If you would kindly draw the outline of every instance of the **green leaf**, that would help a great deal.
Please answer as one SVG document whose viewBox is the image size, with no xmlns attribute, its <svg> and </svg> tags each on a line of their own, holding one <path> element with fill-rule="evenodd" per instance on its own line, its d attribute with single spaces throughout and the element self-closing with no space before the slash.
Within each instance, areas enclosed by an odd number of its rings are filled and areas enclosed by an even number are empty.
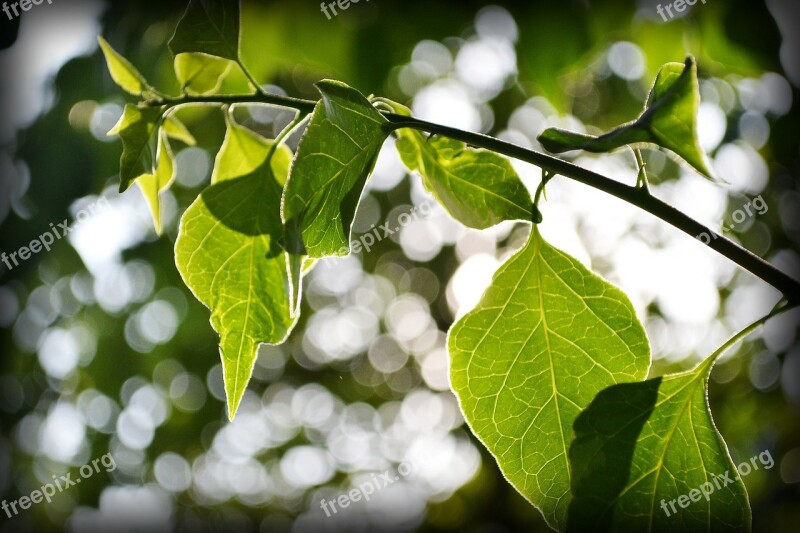
<svg viewBox="0 0 800 533">
<path fill-rule="evenodd" d="M 224 180 L 209 186 L 187 210 L 182 218 L 176 246 L 176 264 L 186 284 L 200 301 L 211 309 L 211 324 L 220 336 L 220 347 L 229 417 L 234 417 L 251 375 L 260 343 L 278 344 L 284 341 L 297 321 L 290 311 L 287 260 L 279 244 L 282 232 L 280 213 L 281 187 L 279 183 L 288 171 L 288 165 L 278 170 L 283 176 L 278 177 L 274 166 L 266 162 L 244 177 Z"/>
<path fill-rule="evenodd" d="M 169 115 L 162 123 L 161 128 L 169 137 L 180 141 L 190 146 L 194 146 L 197 143 L 195 139 L 183 123 L 173 115 Z"/>
<path fill-rule="evenodd" d="M 191 95 L 201 95 L 217 93 L 224 78 L 230 71 L 234 63 L 226 59 L 199 53 L 179 53 L 174 60 L 174 70 L 184 92 Z"/>
<path fill-rule="evenodd" d="M 735 342 L 736 337 L 691 371 L 650 379 L 644 382 L 615 385 L 601 392 L 574 423 L 575 438 L 570 448 L 573 499 L 569 509 L 568 531 L 582 531 L 589 527 L 594 531 L 750 531 L 751 516 L 746 490 L 729 455 L 726 445 L 714 424 L 707 401 L 707 388 L 710 370 L 718 357 Z M 747 334 L 755 325 L 742 332 Z"/>
<path fill-rule="evenodd" d="M 516 489 L 541 510 L 550 527 L 560 529 L 565 527 L 570 496 L 570 468 L 567 455 L 574 420 L 598 392 L 615 383 L 644 379 L 650 365 L 648 340 L 631 304 L 623 292 L 588 270 L 577 260 L 548 245 L 533 225 L 528 243 L 498 270 L 479 304 L 452 327 L 447 341 L 451 362 L 451 382 L 467 421 L 473 432 L 496 458 L 503 473 Z"/>
<path fill-rule="evenodd" d="M 181 53 L 201 53 L 237 61 L 239 56 L 239 30 L 240 8 L 238 0 L 191 0 L 172 37 L 169 42 L 169 47 L 173 55 L 177 55 Z"/>
<path fill-rule="evenodd" d="M 469 227 L 480 229 L 486 229 L 505 220 L 541 221 L 541 217 L 531 200 L 529 193 L 508 159 L 488 150 L 469 148 L 465 143 L 444 137 L 427 138 L 419 131 L 409 128 L 397 129 L 398 140 L 396 146 L 401 159 L 407 168 L 420 174 L 425 186 L 454 218 Z M 378 99 L 391 107 L 397 113 L 410 117 L 410 109 L 385 99 Z"/>
<path fill-rule="evenodd" d="M 155 226 L 156 234 L 161 235 L 162 228 L 161 223 L 161 204 L 160 193 L 168 189 L 175 179 L 175 171 L 174 158 L 168 141 L 166 132 L 162 129 L 158 137 L 158 154 L 156 157 L 156 168 L 151 174 L 143 174 L 136 179 L 136 183 L 142 191 L 153 218 L 153 225 Z"/>
<path fill-rule="evenodd" d="M 227 129 L 224 141 L 216 157 L 215 163 L 211 178 L 211 184 L 243 176 L 252 172 L 263 165 L 273 145 L 271 141 L 238 124 L 226 112 L 225 117 Z M 279 184 L 282 185 L 287 173 L 279 171 L 290 167 L 292 156 L 291 150 L 285 145 L 281 144 L 272 156 L 271 161 L 275 178 L 279 180 Z"/>
<path fill-rule="evenodd" d="M 239 177 L 250 173 L 264 164 L 265 160 L 269 157 L 275 178 L 282 187 L 292 161 L 292 152 L 285 144 L 281 144 L 273 151 L 274 143 L 252 131 L 236 123 L 229 114 L 225 112 L 225 119 L 227 127 L 226 135 L 221 148 L 217 155 L 211 179 L 212 184 L 222 181 Z M 300 299 L 303 257 L 292 254 L 287 254 L 287 267 L 290 273 L 290 295 L 292 315 L 297 313 Z"/>
<path fill-rule="evenodd" d="M 135 179 L 143 174 L 151 173 L 155 167 L 156 138 L 158 128 L 164 109 L 155 107 L 139 107 L 126 103 L 122 116 L 117 124 L 109 131 L 108 135 L 118 134 L 123 144 L 123 150 L 120 160 L 120 192 L 125 191 Z"/>
<path fill-rule="evenodd" d="M 308 127 L 299 146 L 286 187 L 283 208 L 287 228 L 286 244 L 293 253 L 317 258 L 348 254 L 352 222 L 367 178 L 373 168 L 383 142 L 388 135 L 387 121 L 361 93 L 340 82 L 324 80 L 316 84 L 322 96 L 315 108 Z"/>
<path fill-rule="evenodd" d="M 542 146 L 550 152 L 558 153 L 578 149 L 596 153 L 605 153 L 630 144 L 652 143 L 672 151 L 701 174 L 711 179 L 716 179 L 709 166 L 706 154 L 700 145 L 697 133 L 697 116 L 700 99 L 696 65 L 693 57 L 688 57 L 685 63 L 669 63 L 663 66 L 657 75 L 642 114 L 635 120 L 598 137 L 552 128 L 546 130 L 538 137 Z"/>
<path fill-rule="evenodd" d="M 133 95 L 140 96 L 145 92 L 151 89 L 149 85 L 145 79 L 129 61 L 113 49 L 109 44 L 102 36 L 98 36 L 98 41 L 106 60 L 107 66 L 111 76 L 114 81 L 120 88 Z"/>
<path fill-rule="evenodd" d="M 429 140 L 419 132 L 408 128 L 398 130 L 399 139 L 396 146 L 402 160 L 409 170 L 419 172 L 426 187 L 455 219 L 472 228 L 485 229 L 506 220 L 532 221 L 534 209 L 529 193 L 508 159 L 488 150 L 469 148 L 462 142 L 439 136 Z"/>
</svg>

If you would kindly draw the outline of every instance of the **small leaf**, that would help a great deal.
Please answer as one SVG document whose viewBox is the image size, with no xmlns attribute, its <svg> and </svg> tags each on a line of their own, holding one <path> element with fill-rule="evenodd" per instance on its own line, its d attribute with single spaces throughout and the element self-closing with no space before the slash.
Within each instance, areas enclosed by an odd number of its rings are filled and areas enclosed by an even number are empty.
<svg viewBox="0 0 800 533">
<path fill-rule="evenodd" d="M 297 321 L 290 311 L 288 274 L 285 253 L 279 246 L 282 230 L 280 211 L 281 188 L 279 184 L 286 176 L 276 179 L 274 166 L 265 162 L 247 176 L 224 180 L 209 186 L 187 210 L 182 218 L 176 246 L 176 264 L 185 282 L 199 300 L 211 309 L 211 324 L 220 336 L 220 348 L 229 416 L 233 420 L 251 375 L 260 343 L 278 344 L 284 341 Z M 288 171 L 288 166 L 281 169 L 284 174 Z"/>
<path fill-rule="evenodd" d="M 545 130 L 539 137 L 542 146 L 550 152 L 558 153 L 578 149 L 596 153 L 605 153 L 627 145 L 641 143 L 653 143 L 672 151 L 701 174 L 711 179 L 716 179 L 709 166 L 706 154 L 700 145 L 697 133 L 697 117 L 700 99 L 696 65 L 693 57 L 688 57 L 685 63 L 668 63 L 661 68 L 655 80 L 642 114 L 635 120 L 598 137 L 552 128 Z"/>
<path fill-rule="evenodd" d="M 201 95 L 217 93 L 224 78 L 230 71 L 234 63 L 226 59 L 199 53 L 181 53 L 174 58 L 174 70 L 184 92 L 191 95 Z"/>
<path fill-rule="evenodd" d="M 649 347 L 646 335 L 629 300 L 624 293 L 585 268 L 580 262 L 547 244 L 534 225 L 527 244 L 498 270 L 479 304 L 452 327 L 447 341 L 451 362 L 451 382 L 467 421 L 473 432 L 496 458 L 503 473 L 513 486 L 541 511 L 551 527 L 561 529 L 565 527 L 570 496 L 570 469 L 567 452 L 572 436 L 572 422 L 601 390 L 616 383 L 644 379 L 649 367 Z"/>
<path fill-rule="evenodd" d="M 120 88 L 133 95 L 140 96 L 145 92 L 151 89 L 149 85 L 145 79 L 129 61 L 113 49 L 109 44 L 102 36 L 98 36 L 98 41 L 106 60 L 107 66 L 111 76 L 114 81 Z"/>
<path fill-rule="evenodd" d="M 181 53 L 201 53 L 237 61 L 239 56 L 240 7 L 238 0 L 191 0 L 169 43 L 169 47 L 172 53 L 176 56 Z"/>
<path fill-rule="evenodd" d="M 707 387 L 710 370 L 716 357 L 712 356 L 693 370 L 641 382 L 616 385 L 602 391 L 576 420 L 574 426 L 575 438 L 570 448 L 570 462 L 573 471 L 572 488 L 574 498 L 569 509 L 568 531 L 666 531 L 749 531 L 751 518 L 746 490 L 736 471 L 724 441 L 714 425 L 707 401 Z"/>
<path fill-rule="evenodd" d="M 706 155 L 699 142 L 697 131 L 697 118 L 700 101 L 699 86 L 696 65 L 693 58 L 688 58 L 685 65 L 678 63 L 669 63 L 662 68 L 657 76 L 647 102 L 648 109 L 652 112 L 648 126 L 656 144 L 672 151 L 682 158 L 704 176 L 715 179 L 709 167 Z"/>
<path fill-rule="evenodd" d="M 178 140 L 190 146 L 194 146 L 197 143 L 195 139 L 183 123 L 173 115 L 169 115 L 163 122 L 161 126 L 162 130 L 171 138 Z"/>
<path fill-rule="evenodd" d="M 409 170 L 419 172 L 426 187 L 455 219 L 472 228 L 485 229 L 506 220 L 532 221 L 534 207 L 529 193 L 508 159 L 488 150 L 469 148 L 462 142 L 443 137 L 435 137 L 429 140 L 418 131 L 408 128 L 398 130 L 399 139 L 396 146 L 403 162 Z"/>
<path fill-rule="evenodd" d="M 273 144 L 273 142 L 238 124 L 226 113 L 225 118 L 227 129 L 225 138 L 216 158 L 211 178 L 211 184 L 243 176 L 252 172 L 262 166 L 268 155 Z M 273 154 L 271 161 L 274 175 L 281 186 L 286 173 L 278 170 L 288 169 L 291 163 L 292 155 L 291 150 L 282 143 Z"/>
<path fill-rule="evenodd" d="M 157 164 L 153 173 L 141 175 L 135 180 L 142 192 L 149 206 L 154 223 L 155 231 L 160 236 L 162 232 L 160 193 L 169 188 L 173 182 L 175 177 L 174 158 L 167 140 L 167 136 L 163 129 L 158 137 L 159 141 L 157 155 Z"/>
<path fill-rule="evenodd" d="M 293 253 L 317 258 L 336 255 L 345 255 L 349 250 L 350 233 L 355 212 L 368 176 L 373 168 L 383 142 L 389 134 L 385 126 L 388 122 L 361 93 L 340 82 L 324 80 L 316 84 L 323 98 L 316 106 L 296 154 L 284 195 L 283 211 L 287 229 L 286 244 Z"/>
<path fill-rule="evenodd" d="M 155 166 L 156 135 L 163 112 L 163 108 L 151 107 L 139 107 L 126 103 L 121 119 L 108 134 L 111 135 L 118 134 L 123 144 L 123 150 L 120 160 L 120 192 L 124 192 L 136 178 L 143 174 L 152 173 Z"/>
<path fill-rule="evenodd" d="M 540 221 L 541 217 L 531 200 L 529 193 L 508 159 L 490 151 L 467 147 L 465 143 L 444 137 L 427 138 L 419 131 L 409 128 L 401 128 L 397 130 L 398 139 L 396 147 L 401 158 L 407 168 L 420 174 L 425 186 L 454 218 L 471 228 L 484 229 L 506 220 Z M 382 98 L 377 100 L 391 107 L 395 113 L 410 117 L 410 110 L 400 104 Z"/>
</svg>

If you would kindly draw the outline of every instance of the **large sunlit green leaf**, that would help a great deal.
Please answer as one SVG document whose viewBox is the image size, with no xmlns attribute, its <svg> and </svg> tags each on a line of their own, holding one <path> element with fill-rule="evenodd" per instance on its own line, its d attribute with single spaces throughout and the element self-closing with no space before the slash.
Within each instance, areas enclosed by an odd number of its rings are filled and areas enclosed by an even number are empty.
<svg viewBox="0 0 800 533">
<path fill-rule="evenodd" d="M 157 147 L 157 132 L 164 108 L 156 107 L 140 107 L 126 103 L 122 116 L 113 129 L 108 132 L 109 135 L 118 135 L 123 143 L 123 150 L 120 160 L 120 192 L 125 191 L 135 179 L 143 174 L 151 174 L 155 166 L 155 158 Z"/>
<path fill-rule="evenodd" d="M 229 417 L 234 417 L 251 375 L 259 343 L 278 344 L 285 340 L 297 320 L 290 313 L 287 261 L 279 242 L 282 236 L 282 224 L 280 216 L 281 183 L 288 171 L 287 164 L 278 169 L 266 161 L 254 171 L 242 177 L 226 179 L 209 186 L 187 210 L 182 218 L 176 246 L 176 264 L 186 284 L 200 301 L 211 309 L 211 324 L 220 336 L 220 348 Z"/>
<path fill-rule="evenodd" d="M 308 255 L 314 258 L 337 255 L 346 255 L 349 251 L 350 232 L 355 212 L 367 178 L 373 168 L 381 147 L 388 134 L 387 121 L 361 93 L 340 82 L 324 80 L 316 84 L 322 96 L 315 108 L 308 127 L 298 148 L 286 188 L 283 207 L 284 217 L 287 227 L 286 246 L 297 255 Z"/>
<path fill-rule="evenodd" d="M 214 93 L 218 91 L 226 74 L 230 71 L 234 64 L 229 60 L 201 53 L 181 53 L 174 58 L 174 71 L 183 91 L 191 95 L 202 95 Z"/>
<path fill-rule="evenodd" d="M 162 233 L 161 210 L 160 193 L 169 188 L 174 180 L 175 176 L 174 158 L 168 142 L 166 133 L 162 130 L 159 136 L 156 167 L 152 173 L 147 173 L 138 177 L 135 181 L 140 188 L 148 204 L 154 223 L 156 233 L 160 235 Z"/>
<path fill-rule="evenodd" d="M 236 61 L 239 55 L 240 9 L 239 0 L 191 0 L 172 37 L 169 42 L 169 47 L 173 55 L 192 52 L 203 53 Z"/>
<path fill-rule="evenodd" d="M 109 44 L 102 36 L 98 36 L 98 41 L 105 58 L 111 77 L 118 86 L 127 92 L 136 96 L 140 96 L 145 92 L 151 88 L 145 79 L 129 61 L 113 49 Z"/>
<path fill-rule="evenodd" d="M 615 383 L 645 379 L 650 364 L 648 339 L 629 300 L 620 290 L 588 270 L 578 261 L 547 244 L 534 225 L 526 245 L 499 269 L 478 305 L 455 324 L 449 333 L 448 348 L 451 360 L 451 382 L 467 421 L 474 433 L 496 458 L 504 475 L 527 499 L 541 510 L 549 525 L 560 529 L 565 527 L 570 496 L 570 467 L 567 454 L 574 420 L 601 390 Z"/>
<path fill-rule="evenodd" d="M 735 337 L 693 370 L 636 383 L 619 384 L 602 391 L 576 420 L 574 426 L 575 438 L 570 448 L 573 499 L 569 508 L 568 531 L 574 531 L 688 531 L 750 531 L 751 516 L 746 490 L 731 459 L 726 446 L 713 421 L 707 399 L 709 373 L 716 359 L 736 341 Z M 739 338 L 756 328 L 760 321 L 738 334 Z"/>
<path fill-rule="evenodd" d="M 547 129 L 538 138 L 544 148 L 555 153 L 578 149 L 596 153 L 605 153 L 630 144 L 652 143 L 672 151 L 701 174 L 711 179 L 716 179 L 709 166 L 706 154 L 700 145 L 697 133 L 697 116 L 700 98 L 696 64 L 690 56 L 685 63 L 668 63 L 661 68 L 655 80 L 642 114 L 635 120 L 598 137 L 554 128 Z"/>
<path fill-rule="evenodd" d="M 402 160 L 408 169 L 420 173 L 425 186 L 455 219 L 472 228 L 485 229 L 506 220 L 541 221 L 538 211 L 533 205 L 529 193 L 508 159 L 491 151 L 467 147 L 465 143 L 444 137 L 428 138 L 418 131 L 410 128 L 397 129 L 398 140 L 396 146 Z M 411 114 L 406 107 L 393 103 L 392 107 L 402 114 Z"/>
</svg>

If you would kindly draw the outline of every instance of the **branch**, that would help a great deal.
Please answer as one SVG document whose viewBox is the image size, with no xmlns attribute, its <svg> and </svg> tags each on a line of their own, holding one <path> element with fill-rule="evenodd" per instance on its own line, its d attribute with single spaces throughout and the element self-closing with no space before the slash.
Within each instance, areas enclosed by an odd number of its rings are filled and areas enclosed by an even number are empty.
<svg viewBox="0 0 800 533">
<path fill-rule="evenodd" d="M 675 208 L 653 196 L 645 189 L 624 184 L 564 160 L 479 133 L 471 132 L 392 113 L 382 112 L 389 122 L 388 129 L 393 130 L 405 127 L 462 141 L 473 146 L 493 151 L 537 166 L 550 173 L 560 175 L 596 188 L 636 206 L 695 238 L 703 234 L 709 235 L 708 241 L 701 242 L 759 278 L 781 291 L 792 304 L 800 301 L 800 282 L 738 244 L 721 235 Z M 314 101 L 272 94 L 244 94 L 219 96 L 184 96 L 176 98 L 158 98 L 145 101 L 146 106 L 175 106 L 189 104 L 209 104 L 258 103 L 293 108 L 306 113 L 311 113 L 316 105 Z"/>
</svg>

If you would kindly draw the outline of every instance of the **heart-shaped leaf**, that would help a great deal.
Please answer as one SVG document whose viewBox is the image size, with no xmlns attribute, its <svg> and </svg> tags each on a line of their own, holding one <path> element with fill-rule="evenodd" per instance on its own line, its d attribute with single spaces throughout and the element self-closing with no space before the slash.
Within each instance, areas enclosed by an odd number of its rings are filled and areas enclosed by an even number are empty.
<svg viewBox="0 0 800 533">
<path fill-rule="evenodd" d="M 547 244 L 533 225 L 528 243 L 498 270 L 479 304 L 452 327 L 447 341 L 451 360 L 451 382 L 469 426 L 495 457 L 503 473 L 519 492 L 540 509 L 550 526 L 559 529 L 565 528 L 570 497 L 570 468 L 567 451 L 572 438 L 574 420 L 601 390 L 615 383 L 645 379 L 650 363 L 647 337 L 628 298 L 618 289 L 588 270 L 578 261 Z"/>
</svg>

